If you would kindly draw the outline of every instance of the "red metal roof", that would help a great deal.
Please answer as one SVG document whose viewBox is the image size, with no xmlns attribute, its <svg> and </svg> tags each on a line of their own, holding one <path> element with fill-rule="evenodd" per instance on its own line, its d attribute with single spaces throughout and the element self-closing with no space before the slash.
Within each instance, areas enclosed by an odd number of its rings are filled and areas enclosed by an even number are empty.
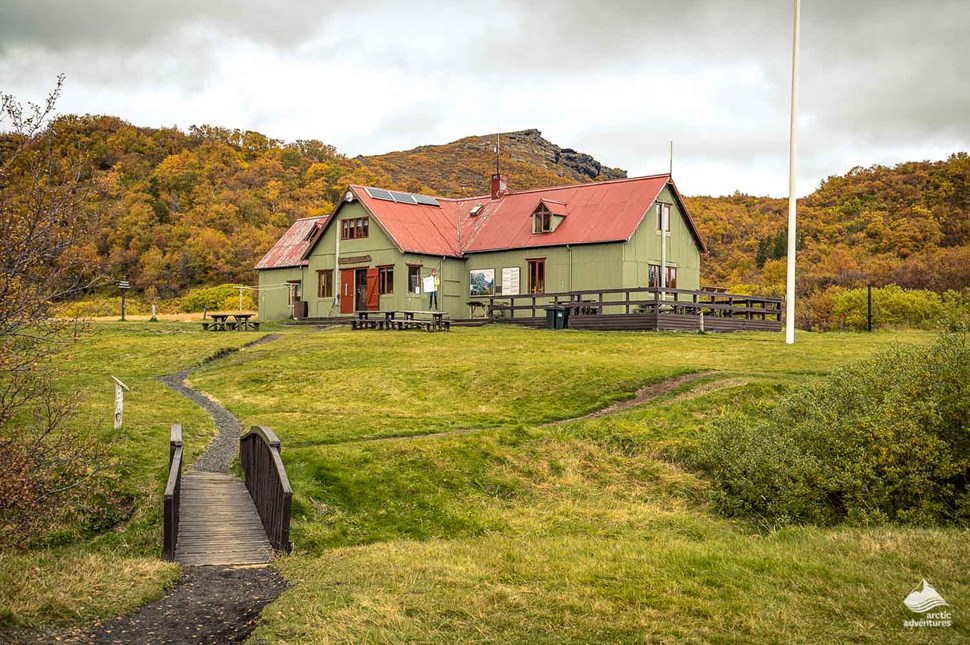
<svg viewBox="0 0 970 645">
<path fill-rule="evenodd" d="M 544 198 L 539 201 L 547 208 L 551 214 L 559 216 L 566 216 L 566 212 L 565 203 L 551 200 L 546 198 Z"/>
<path fill-rule="evenodd" d="M 490 214 L 464 248 L 465 253 L 509 249 L 624 241 L 630 238 L 669 179 L 668 174 L 650 177 L 594 183 L 509 193 L 501 199 L 498 208 Z M 531 216 L 541 200 L 557 214 L 567 216 L 551 233 L 533 233 Z"/>
<path fill-rule="evenodd" d="M 670 185 L 701 252 L 707 250 L 669 174 L 506 193 L 497 201 L 485 196 L 462 199 L 436 198 L 440 206 L 407 204 L 372 198 L 364 186 L 353 185 L 349 188 L 383 230 L 401 251 L 437 256 L 459 257 L 467 253 L 539 247 L 627 241 L 632 236 L 665 186 Z M 313 227 L 322 217 L 298 220 L 257 265 L 257 269 L 304 265 L 309 254 L 325 228 L 346 202 L 342 202 L 314 234 Z M 533 233 L 531 216 L 541 201 L 551 212 L 564 218 L 551 233 Z M 481 206 L 476 215 L 470 215 L 474 206 Z"/>
<path fill-rule="evenodd" d="M 325 219 L 324 217 L 298 218 L 283 235 L 255 266 L 256 270 L 303 266 L 307 264 L 303 257 L 311 242 L 310 238 L 315 229 L 316 223 Z"/>
<path fill-rule="evenodd" d="M 460 256 L 458 244 L 458 218 L 454 200 L 438 199 L 440 206 L 405 204 L 372 198 L 363 186 L 352 185 L 351 190 L 364 206 L 377 220 L 383 230 L 395 243 L 402 252 L 410 252 L 438 256 Z"/>
</svg>

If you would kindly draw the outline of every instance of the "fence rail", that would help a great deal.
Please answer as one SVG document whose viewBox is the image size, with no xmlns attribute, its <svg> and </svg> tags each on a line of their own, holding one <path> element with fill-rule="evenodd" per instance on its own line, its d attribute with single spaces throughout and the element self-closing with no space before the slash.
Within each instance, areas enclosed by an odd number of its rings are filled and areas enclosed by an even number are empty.
<svg viewBox="0 0 970 645">
<path fill-rule="evenodd" d="M 649 287 L 643 288 L 593 290 L 500 296 L 488 296 L 489 313 L 492 318 L 536 318 L 544 316 L 544 309 L 549 306 L 569 306 L 571 316 L 653 314 L 703 315 L 721 318 L 782 321 L 783 300 L 779 298 L 734 294 L 716 290 L 691 290 Z"/>
<path fill-rule="evenodd" d="M 174 561 L 177 544 L 179 521 L 179 512 L 181 492 L 183 455 L 182 434 L 182 428 L 180 424 L 172 424 L 170 434 L 169 475 L 164 495 L 163 556 L 165 560 Z"/>
<path fill-rule="evenodd" d="M 252 426 L 250 431 L 240 437 L 240 460 L 244 474 L 246 486 L 254 503 L 270 542 L 274 549 L 290 552 L 292 548 L 289 536 L 292 492 L 280 454 L 280 440 L 270 428 L 259 426 Z"/>
</svg>

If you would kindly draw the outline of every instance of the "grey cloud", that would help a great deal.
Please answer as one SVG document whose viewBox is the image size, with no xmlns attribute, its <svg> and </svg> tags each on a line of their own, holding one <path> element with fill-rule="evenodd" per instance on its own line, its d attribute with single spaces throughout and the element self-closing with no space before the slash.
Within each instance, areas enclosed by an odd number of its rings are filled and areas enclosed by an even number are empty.
<svg viewBox="0 0 970 645">
<path fill-rule="evenodd" d="M 193 96 L 213 87 L 213 101 L 228 99 L 217 91 L 226 79 L 210 64 L 240 40 L 255 43 L 283 62 L 301 63 L 310 83 L 334 89 L 352 87 L 354 79 L 392 74 L 415 81 L 414 93 L 429 97 L 426 104 L 391 96 L 375 124 L 354 123 L 355 141 L 341 141 L 345 152 L 374 152 L 452 138 L 494 127 L 461 119 L 462 104 L 441 87 L 490 102 L 496 93 L 523 118 L 555 138 L 543 115 L 557 114 L 557 127 L 568 128 L 559 144 L 583 149 L 609 165 L 665 167 L 667 140 L 675 139 L 678 154 L 712 165 L 786 170 L 791 28 L 791 0 L 753 0 L 740 3 L 723 0 L 581 0 L 494 0 L 487 2 L 416 0 L 407 6 L 388 0 L 345 1 L 119 0 L 6 0 L 0 13 L 0 77 L 5 91 L 44 87 L 61 70 L 85 97 L 131 97 L 158 87 L 172 96 Z M 800 114 L 804 120 L 799 146 L 805 173 L 820 177 L 845 169 L 831 165 L 849 157 L 866 166 L 935 142 L 955 150 L 970 144 L 970 88 L 964 67 L 970 58 L 970 1 L 938 0 L 931 4 L 897 0 L 804 0 L 803 6 Z M 717 124 L 691 122 L 690 112 L 663 118 L 647 103 L 624 105 L 624 96 L 594 96 L 587 88 L 607 75 L 627 78 L 632 90 L 655 87 L 659 96 L 672 91 L 663 83 L 678 78 L 699 98 L 669 97 L 663 100 L 708 100 L 723 117 Z M 278 103 L 247 106 L 226 119 L 248 115 L 250 127 L 283 123 L 306 108 L 296 87 Z M 544 105 L 531 106 L 547 87 L 563 92 Z M 755 77 L 732 82 L 728 75 L 744 69 L 756 70 Z M 215 122 L 224 106 L 212 102 L 207 120 Z M 168 122 L 171 111 L 160 105 L 157 122 Z M 740 190 L 777 192 L 775 188 L 739 185 Z M 602 107 L 600 120 L 589 119 L 591 104 Z M 718 78 L 715 97 L 702 84 Z M 329 75 L 312 78 L 315 62 Z"/>
<path fill-rule="evenodd" d="M 63 0 L 5 0 L 0 23 L 0 52 L 18 44 L 61 52 L 82 46 L 91 49 L 116 47 L 129 51 L 169 38 L 184 28 L 196 25 L 212 25 L 231 34 L 282 45 L 296 43 L 313 33 L 324 19 L 333 12 L 336 3 L 307 0 L 288 0 L 281 2 L 266 0 L 251 0 L 244 2 L 233 0 L 97 0 L 93 1 Z"/>
</svg>

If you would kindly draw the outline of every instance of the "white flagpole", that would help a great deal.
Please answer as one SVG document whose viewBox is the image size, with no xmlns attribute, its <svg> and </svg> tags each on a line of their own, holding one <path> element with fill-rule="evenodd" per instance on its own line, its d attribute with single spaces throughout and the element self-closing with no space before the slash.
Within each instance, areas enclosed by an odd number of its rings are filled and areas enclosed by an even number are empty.
<svg viewBox="0 0 970 645">
<path fill-rule="evenodd" d="M 793 344 L 795 340 L 795 302 L 796 298 L 795 285 L 796 223 L 796 117 L 800 16 L 800 0 L 794 0 L 793 52 L 792 57 L 792 79 L 790 125 L 789 193 L 788 224 L 787 273 L 786 298 L 786 344 Z"/>
</svg>

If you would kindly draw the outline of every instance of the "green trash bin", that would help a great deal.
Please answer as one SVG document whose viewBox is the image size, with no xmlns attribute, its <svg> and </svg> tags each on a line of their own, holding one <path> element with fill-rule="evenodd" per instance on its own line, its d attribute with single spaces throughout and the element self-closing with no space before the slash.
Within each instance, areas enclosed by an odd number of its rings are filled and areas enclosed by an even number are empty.
<svg viewBox="0 0 970 645">
<path fill-rule="evenodd" d="M 569 320 L 570 308 L 566 306 L 560 306 L 557 315 L 557 329 L 564 329 L 568 328 L 569 324 Z"/>
<path fill-rule="evenodd" d="M 546 329 L 555 329 L 560 328 L 557 326 L 558 320 L 558 307 L 554 306 L 545 306 L 546 318 Z"/>
</svg>

